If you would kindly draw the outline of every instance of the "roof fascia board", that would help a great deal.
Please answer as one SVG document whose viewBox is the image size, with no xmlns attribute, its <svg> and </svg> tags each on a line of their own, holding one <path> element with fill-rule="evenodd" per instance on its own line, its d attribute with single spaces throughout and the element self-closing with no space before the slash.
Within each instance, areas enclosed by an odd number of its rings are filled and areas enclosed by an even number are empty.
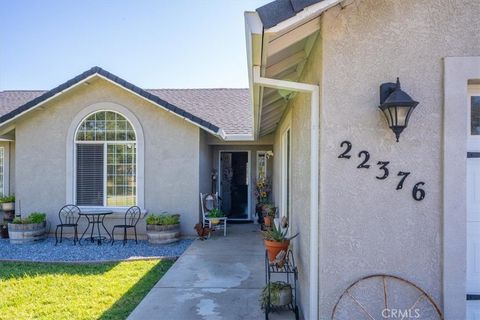
<svg viewBox="0 0 480 320">
<path fill-rule="evenodd" d="M 253 80 L 253 67 L 263 64 L 262 63 L 263 33 L 264 29 L 260 18 L 257 12 L 244 12 L 245 22 L 246 45 L 248 73 L 250 92 L 250 102 L 253 110 L 252 111 L 253 116 L 252 123 L 254 138 L 258 138 L 258 135 L 260 123 L 260 98 L 263 93 L 263 88 L 259 86 L 254 85 Z"/>
<path fill-rule="evenodd" d="M 76 83 L 70 86 L 46 99 L 41 101 L 30 108 L 27 109 L 21 112 L 9 119 L 1 123 L 0 124 L 1 128 L 13 121 L 17 119 L 27 113 L 41 107 L 62 94 L 71 90 L 87 82 L 98 75 L 98 74 L 95 73 Z M 48 93 L 49 91 L 45 92 Z M 16 110 L 11 111 L 12 112 Z"/>
<path fill-rule="evenodd" d="M 224 138 L 225 141 L 254 141 L 254 136 L 251 134 L 226 134 Z"/>
<path fill-rule="evenodd" d="M 297 26 L 301 25 L 319 15 L 330 8 L 342 2 L 344 0 L 324 0 L 305 8 L 294 16 L 286 20 L 281 22 L 275 26 L 265 30 L 264 32 L 270 34 L 279 34 L 287 32 L 292 29 L 296 28 Z"/>
</svg>

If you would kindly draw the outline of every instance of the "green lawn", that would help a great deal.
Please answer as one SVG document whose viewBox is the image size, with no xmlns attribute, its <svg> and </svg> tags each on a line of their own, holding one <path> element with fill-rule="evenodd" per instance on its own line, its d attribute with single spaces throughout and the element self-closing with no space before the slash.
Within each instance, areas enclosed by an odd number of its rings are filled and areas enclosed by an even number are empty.
<svg viewBox="0 0 480 320">
<path fill-rule="evenodd" d="M 174 262 L 167 260 L 148 260 L 142 261 L 82 265 L 76 264 L 15 263 L 11 262 L 0 263 L 0 320 L 13 319 L 125 319 Z"/>
</svg>

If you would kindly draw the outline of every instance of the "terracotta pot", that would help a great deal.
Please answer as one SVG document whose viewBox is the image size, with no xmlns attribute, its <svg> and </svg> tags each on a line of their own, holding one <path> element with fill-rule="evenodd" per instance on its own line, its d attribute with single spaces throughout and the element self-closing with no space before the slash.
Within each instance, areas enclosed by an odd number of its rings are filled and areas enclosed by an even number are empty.
<svg viewBox="0 0 480 320">
<path fill-rule="evenodd" d="M 266 227 L 270 227 L 272 224 L 272 217 L 268 216 L 264 216 L 263 218 L 264 222 L 264 224 Z"/>
<path fill-rule="evenodd" d="M 264 240 L 264 244 L 268 254 L 268 258 L 270 262 L 273 262 L 278 254 L 281 250 L 287 251 L 290 243 L 290 240 L 288 240 L 281 242 L 272 241 L 268 240 Z"/>
</svg>

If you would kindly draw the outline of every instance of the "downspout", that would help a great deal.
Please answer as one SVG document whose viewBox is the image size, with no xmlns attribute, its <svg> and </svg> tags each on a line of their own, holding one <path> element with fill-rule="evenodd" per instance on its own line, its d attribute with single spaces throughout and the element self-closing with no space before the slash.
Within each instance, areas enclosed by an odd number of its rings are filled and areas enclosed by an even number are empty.
<svg viewBox="0 0 480 320">
<path fill-rule="evenodd" d="M 319 284 L 318 280 L 319 268 L 319 206 L 318 202 L 319 196 L 319 105 L 319 86 L 310 84 L 260 77 L 260 66 L 253 66 L 253 83 L 262 86 L 277 89 L 283 89 L 311 94 L 311 123 L 310 127 L 311 133 L 310 150 L 311 148 L 310 163 L 310 248 L 309 289 L 309 319 L 318 319 L 318 310 Z"/>
</svg>

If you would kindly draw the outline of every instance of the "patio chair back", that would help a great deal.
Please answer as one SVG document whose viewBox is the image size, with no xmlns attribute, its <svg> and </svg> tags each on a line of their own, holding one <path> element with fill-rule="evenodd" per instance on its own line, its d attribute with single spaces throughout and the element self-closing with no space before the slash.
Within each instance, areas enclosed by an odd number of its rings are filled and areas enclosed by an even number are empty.
<svg viewBox="0 0 480 320">
<path fill-rule="evenodd" d="M 132 206 L 126 211 L 125 216 L 125 225 L 132 226 L 136 226 L 139 221 L 141 217 L 141 209 L 137 206 Z"/>
<path fill-rule="evenodd" d="M 78 206 L 69 204 L 71 205 L 66 205 L 61 208 L 58 215 L 61 224 L 77 224 L 79 219 L 80 219 L 80 209 Z"/>
<path fill-rule="evenodd" d="M 219 199 L 218 192 L 216 193 L 210 193 L 208 194 L 200 193 L 200 198 L 203 221 L 204 224 L 205 222 L 206 216 L 210 210 L 214 209 L 219 208 Z"/>
</svg>

